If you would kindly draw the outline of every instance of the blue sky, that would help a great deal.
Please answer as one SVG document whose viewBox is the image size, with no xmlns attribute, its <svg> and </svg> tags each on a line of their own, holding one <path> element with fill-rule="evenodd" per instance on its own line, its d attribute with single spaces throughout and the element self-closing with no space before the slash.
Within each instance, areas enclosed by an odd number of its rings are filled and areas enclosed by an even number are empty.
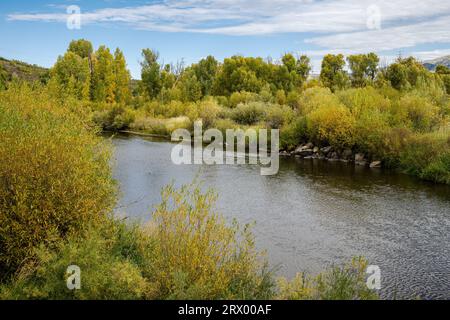
<svg viewBox="0 0 450 320">
<path fill-rule="evenodd" d="M 99 0 L 95 1 L 79 0 L 17 1 L 1 0 L 0 5 L 0 56 L 16 59 L 48 67 L 54 63 L 58 55 L 63 54 L 72 39 L 84 38 L 92 41 L 95 47 L 104 44 L 113 49 L 117 46 L 123 50 L 133 77 L 140 78 L 139 64 L 141 48 L 152 48 L 159 51 L 162 60 L 166 63 L 175 62 L 183 58 L 186 63 L 192 63 L 210 54 L 220 59 L 235 54 L 277 58 L 286 52 L 308 54 L 313 61 L 314 71 L 318 72 L 322 56 L 327 52 L 348 54 L 373 51 L 382 56 L 382 61 L 389 62 L 399 54 L 412 55 L 424 60 L 450 54 L 450 1 L 434 0 L 415 1 L 407 0 L 232 0 L 159 0 L 147 1 Z M 73 22 L 80 21 L 80 29 L 66 27 L 68 19 Z M 74 5 L 80 9 L 80 15 L 69 15 L 75 11 L 68 12 L 67 8 Z"/>
</svg>

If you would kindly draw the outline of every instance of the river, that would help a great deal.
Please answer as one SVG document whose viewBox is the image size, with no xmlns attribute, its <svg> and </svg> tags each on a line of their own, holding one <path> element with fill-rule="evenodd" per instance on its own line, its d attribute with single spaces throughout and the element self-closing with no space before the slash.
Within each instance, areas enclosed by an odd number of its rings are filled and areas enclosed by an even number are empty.
<svg viewBox="0 0 450 320">
<path fill-rule="evenodd" d="M 260 176 L 260 167 L 252 165 L 176 165 L 171 162 L 170 155 L 173 144 L 160 139 L 118 135 L 112 139 L 114 147 L 114 176 L 119 181 L 120 198 L 116 213 L 144 222 L 150 218 L 152 208 L 160 202 L 160 189 L 173 181 L 177 186 L 191 182 L 197 176 L 205 188 L 213 188 L 218 194 L 217 210 L 229 219 L 235 218 L 242 224 L 255 222 L 254 231 L 257 248 L 266 249 L 270 264 L 277 267 L 277 274 L 292 278 L 298 270 L 314 274 L 332 265 L 349 261 L 354 256 L 365 256 L 372 265 L 379 265 L 381 272 L 381 297 L 394 298 L 450 299 L 450 187 L 428 183 L 406 175 L 342 163 L 281 157 L 279 174 L 272 176 Z"/>
</svg>

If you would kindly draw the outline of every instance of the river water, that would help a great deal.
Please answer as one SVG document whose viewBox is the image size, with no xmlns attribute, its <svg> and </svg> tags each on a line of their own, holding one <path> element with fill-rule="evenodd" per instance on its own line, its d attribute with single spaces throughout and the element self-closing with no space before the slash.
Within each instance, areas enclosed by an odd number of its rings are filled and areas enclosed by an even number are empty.
<svg viewBox="0 0 450 320">
<path fill-rule="evenodd" d="M 153 207 L 160 202 L 160 188 L 172 182 L 177 186 L 191 182 L 197 176 L 205 188 L 214 188 L 218 195 L 217 210 L 229 219 L 235 218 L 242 224 L 255 222 L 254 231 L 257 248 L 266 249 L 270 264 L 277 267 L 277 274 L 291 278 L 299 271 L 315 274 L 332 265 L 349 261 L 354 256 L 365 256 L 372 265 L 379 265 L 381 272 L 381 297 L 394 298 L 450 299 L 450 187 L 424 182 L 409 176 L 386 171 L 355 166 L 351 164 L 281 157 L 279 174 L 272 176 L 260 176 L 260 167 L 253 165 L 176 165 L 171 162 L 170 155 L 174 144 L 158 139 L 119 135 L 111 139 L 115 147 L 114 176 L 118 180 L 121 194 L 116 213 L 144 222 L 150 218 Z"/>
</svg>

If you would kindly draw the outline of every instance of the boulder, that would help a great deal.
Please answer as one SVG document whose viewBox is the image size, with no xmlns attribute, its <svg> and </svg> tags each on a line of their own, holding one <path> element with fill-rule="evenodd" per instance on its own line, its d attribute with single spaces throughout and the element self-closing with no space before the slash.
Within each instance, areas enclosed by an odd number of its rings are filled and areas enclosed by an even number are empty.
<svg viewBox="0 0 450 320">
<path fill-rule="evenodd" d="M 314 153 L 312 149 L 303 149 L 305 150 L 301 150 L 298 152 L 296 154 L 302 157 L 305 157 L 312 156 Z"/>
<path fill-rule="evenodd" d="M 318 153 L 320 149 L 318 147 L 314 147 L 313 150 L 314 153 Z"/>
<path fill-rule="evenodd" d="M 380 168 L 381 166 L 381 161 L 372 161 L 370 164 L 370 168 Z"/>
<path fill-rule="evenodd" d="M 294 154 L 302 157 L 309 156 L 313 154 L 313 150 L 309 148 L 306 147 L 308 146 L 300 146 L 295 149 Z"/>
<path fill-rule="evenodd" d="M 350 160 L 352 159 L 353 153 L 351 149 L 345 149 L 342 153 L 342 155 L 341 156 L 343 160 Z"/>
<path fill-rule="evenodd" d="M 365 155 L 361 153 L 357 153 L 356 155 L 355 153 L 355 162 L 361 162 L 365 161 Z"/>
<path fill-rule="evenodd" d="M 331 152 L 328 157 L 330 160 L 339 160 L 339 155 L 338 153 L 334 151 L 335 152 Z"/>
<path fill-rule="evenodd" d="M 314 145 L 313 143 L 309 142 L 304 146 L 308 149 L 313 149 Z"/>
<path fill-rule="evenodd" d="M 321 152 L 326 155 L 327 154 L 332 151 L 332 147 L 330 146 L 326 146 L 328 147 L 324 147 L 320 149 Z"/>
</svg>

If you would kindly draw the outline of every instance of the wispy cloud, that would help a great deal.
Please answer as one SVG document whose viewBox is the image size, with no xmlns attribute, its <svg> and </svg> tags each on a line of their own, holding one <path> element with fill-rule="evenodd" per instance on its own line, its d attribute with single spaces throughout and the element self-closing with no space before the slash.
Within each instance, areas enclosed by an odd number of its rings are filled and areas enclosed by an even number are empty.
<svg viewBox="0 0 450 320">
<path fill-rule="evenodd" d="M 221 34 L 238 36 L 245 35 L 263 35 L 281 33 L 309 33 L 308 42 L 322 48 L 346 51 L 389 50 L 429 43 L 450 43 L 450 1 L 434 0 L 421 1 L 401 0 L 363 0 L 358 2 L 350 0 L 262 0 L 258 1 L 252 0 L 166 0 L 154 4 L 131 7 L 115 8 L 107 8 L 82 12 L 81 17 L 81 24 L 108 23 L 123 24 L 136 29 L 171 32 L 187 32 Z M 60 13 L 16 13 L 7 15 L 9 20 L 18 21 L 66 22 L 68 16 L 64 10 Z M 366 24 L 371 15 L 367 8 L 374 7 L 379 11 L 381 20 L 381 30 L 370 30 Z"/>
</svg>

